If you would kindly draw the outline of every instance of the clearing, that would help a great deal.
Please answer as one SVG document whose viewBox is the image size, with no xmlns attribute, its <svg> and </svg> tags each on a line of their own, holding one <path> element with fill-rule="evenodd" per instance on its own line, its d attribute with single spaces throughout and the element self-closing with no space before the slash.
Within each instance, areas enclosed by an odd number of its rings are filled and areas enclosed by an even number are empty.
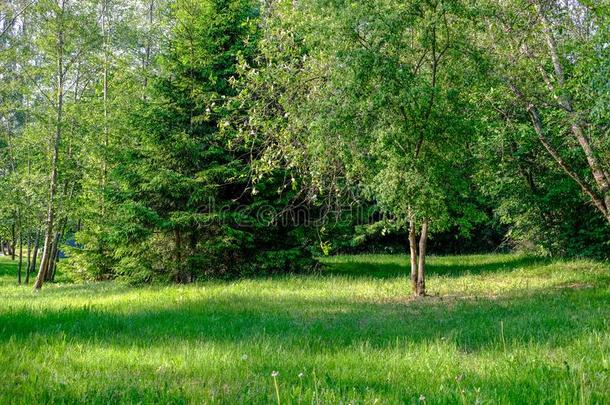
<svg viewBox="0 0 610 405">
<path fill-rule="evenodd" d="M 274 403 L 279 395 L 281 403 L 610 403 L 610 264 L 591 261 L 553 261 L 518 255 L 493 255 L 434 257 L 429 261 L 428 298 L 413 301 L 409 295 L 407 256 L 368 255 L 325 258 L 326 267 L 320 274 L 209 282 L 192 285 L 129 287 L 116 282 L 46 285 L 39 294 L 32 293 L 31 286 L 15 286 L 15 263 L 0 257 L 0 403 L 70 402 L 89 403 Z M 272 375 L 277 370 L 277 393 Z"/>
</svg>

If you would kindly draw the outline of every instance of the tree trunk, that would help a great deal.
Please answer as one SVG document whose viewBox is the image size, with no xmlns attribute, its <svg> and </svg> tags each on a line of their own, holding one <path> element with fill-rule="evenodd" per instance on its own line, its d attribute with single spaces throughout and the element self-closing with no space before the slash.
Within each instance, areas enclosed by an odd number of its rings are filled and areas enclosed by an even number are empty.
<svg viewBox="0 0 610 405">
<path fill-rule="evenodd" d="M 11 255 L 11 259 L 14 260 L 16 259 L 16 229 L 15 223 L 13 223 L 11 229 L 11 247 L 10 251 Z"/>
<path fill-rule="evenodd" d="M 54 281 L 55 271 L 56 273 L 56 268 L 60 250 L 59 249 L 60 243 L 63 238 L 66 221 L 65 219 L 61 222 L 60 231 L 56 233 L 52 246 L 52 255 L 50 260 L 48 272 L 46 281 Z"/>
<path fill-rule="evenodd" d="M 31 266 L 28 272 L 27 278 L 28 277 L 29 279 L 29 274 L 35 272 L 39 250 L 40 244 L 40 230 L 37 230 L 35 241 L 34 250 L 33 250 Z"/>
<path fill-rule="evenodd" d="M 61 227 L 61 232 L 57 232 L 55 240 L 52 261 L 50 267 L 50 272 L 49 281 L 54 281 L 57 268 L 57 263 L 59 259 L 60 251 L 59 247 L 64 235 L 65 225 L 65 219 Z"/>
<path fill-rule="evenodd" d="M 149 38 L 147 39 L 147 43 L 145 51 L 144 69 L 143 98 L 146 101 L 146 89 L 148 86 L 148 77 L 151 58 L 152 48 L 152 41 L 151 34 L 154 18 L 154 12 L 155 0 L 150 0 L 148 11 L 148 23 L 149 33 L 148 31 Z"/>
<path fill-rule="evenodd" d="M 30 230 L 28 230 L 27 243 L 27 252 L 26 269 L 25 284 L 27 285 L 29 282 L 29 277 L 31 265 L 31 234 Z"/>
<path fill-rule="evenodd" d="M 22 278 L 23 256 L 23 239 L 22 234 L 21 219 L 19 219 L 19 230 L 18 228 L 19 234 L 19 253 L 18 274 L 18 283 L 20 286 L 22 282 Z"/>
<path fill-rule="evenodd" d="M 426 218 L 422 223 L 419 244 L 417 240 L 417 228 L 415 220 L 411 219 L 409 222 L 409 243 L 410 253 L 411 275 L 411 287 L 414 296 L 419 297 L 425 296 L 425 276 L 426 252 L 428 233 L 428 221 Z"/>
<path fill-rule="evenodd" d="M 419 258 L 418 265 L 417 284 L 417 288 L 416 295 L 421 297 L 425 296 L 425 266 L 426 252 L 428 233 L 428 220 L 425 218 L 422 224 L 420 239 L 419 244 Z"/>
<path fill-rule="evenodd" d="M 103 133 L 104 137 L 103 142 L 102 172 L 101 201 L 101 209 L 100 211 L 103 217 L 105 214 L 105 192 L 107 180 L 108 164 L 109 135 L 108 108 L 109 76 L 109 30 L 107 17 L 108 15 L 108 0 L 104 0 L 103 4 L 102 19 L 102 26 L 104 54 L 103 63 Z"/>
<path fill-rule="evenodd" d="M 190 278 L 187 274 L 184 268 L 182 261 L 182 235 L 180 230 L 176 229 L 174 232 L 175 241 L 174 245 L 175 248 L 174 255 L 177 268 L 178 280 L 181 283 L 187 283 Z"/>
<path fill-rule="evenodd" d="M 5 247 L 6 245 L 6 251 L 5 256 L 9 256 L 13 257 L 14 255 L 14 250 L 11 245 L 11 242 L 9 241 L 7 241 Z"/>
<path fill-rule="evenodd" d="M 410 252 L 411 274 L 411 285 L 413 294 L 416 294 L 417 290 L 417 267 L 418 259 L 417 250 L 416 229 L 415 220 L 411 219 L 409 222 L 409 242 Z"/>
<path fill-rule="evenodd" d="M 52 281 L 56 260 L 58 249 L 60 234 L 58 231 L 54 236 L 53 241 L 51 245 L 51 254 L 49 260 L 48 267 L 47 271 L 45 275 L 45 281 Z"/>
</svg>

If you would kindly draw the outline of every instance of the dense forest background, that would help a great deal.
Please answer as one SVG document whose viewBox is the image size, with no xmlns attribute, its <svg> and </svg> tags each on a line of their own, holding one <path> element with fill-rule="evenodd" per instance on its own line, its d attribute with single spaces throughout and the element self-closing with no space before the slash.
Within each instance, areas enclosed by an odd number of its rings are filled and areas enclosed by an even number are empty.
<svg viewBox="0 0 610 405">
<path fill-rule="evenodd" d="M 606 0 L 409 0 L 348 1 L 336 0 L 7 0 L 0 5 L 0 231 L 3 252 L 19 261 L 18 282 L 36 282 L 37 288 L 54 279 L 58 265 L 73 279 L 124 279 L 135 283 L 159 280 L 190 282 L 203 278 L 299 271 L 314 267 L 313 256 L 341 252 L 410 252 L 414 292 L 422 292 L 426 252 L 435 254 L 525 250 L 544 255 L 607 258 L 610 251 L 610 6 Z"/>
</svg>

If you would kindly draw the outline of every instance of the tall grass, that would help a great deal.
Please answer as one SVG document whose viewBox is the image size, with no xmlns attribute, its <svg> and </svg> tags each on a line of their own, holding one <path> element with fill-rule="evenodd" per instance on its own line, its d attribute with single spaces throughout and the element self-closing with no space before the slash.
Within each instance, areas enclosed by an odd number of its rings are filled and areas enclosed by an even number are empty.
<svg viewBox="0 0 610 405">
<path fill-rule="evenodd" d="M 15 265 L 0 258 L 0 403 L 278 403 L 550 403 L 610 403 L 610 265 L 588 261 L 551 261 L 512 255 L 492 255 L 431 258 L 428 285 L 430 297 L 413 301 L 408 290 L 406 256 L 343 256 L 328 258 L 322 274 L 220 282 L 214 281 L 188 286 L 158 286 L 131 288 L 111 282 L 48 285 L 37 295 L 29 287 L 15 286 Z"/>
</svg>

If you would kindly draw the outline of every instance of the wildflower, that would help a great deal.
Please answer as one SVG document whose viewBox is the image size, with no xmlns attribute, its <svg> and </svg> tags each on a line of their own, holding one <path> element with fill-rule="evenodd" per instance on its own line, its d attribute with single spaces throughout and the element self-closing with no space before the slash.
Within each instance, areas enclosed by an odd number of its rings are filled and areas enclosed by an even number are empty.
<svg viewBox="0 0 610 405">
<path fill-rule="evenodd" d="M 422 393 L 419 397 L 419 401 L 421 402 L 425 402 L 426 398 Z"/>
<path fill-rule="evenodd" d="M 281 401 L 279 389 L 279 386 L 276 378 L 279 374 L 279 372 L 277 371 L 272 371 L 271 375 L 273 378 L 274 385 L 276 394 L 277 404 L 280 405 L 281 405 Z"/>
<path fill-rule="evenodd" d="M 247 354 L 243 354 L 241 357 L 242 360 L 244 361 L 248 359 L 248 355 Z"/>
<path fill-rule="evenodd" d="M 304 373 L 302 372 L 298 374 L 298 376 L 301 380 L 304 376 Z"/>
</svg>

